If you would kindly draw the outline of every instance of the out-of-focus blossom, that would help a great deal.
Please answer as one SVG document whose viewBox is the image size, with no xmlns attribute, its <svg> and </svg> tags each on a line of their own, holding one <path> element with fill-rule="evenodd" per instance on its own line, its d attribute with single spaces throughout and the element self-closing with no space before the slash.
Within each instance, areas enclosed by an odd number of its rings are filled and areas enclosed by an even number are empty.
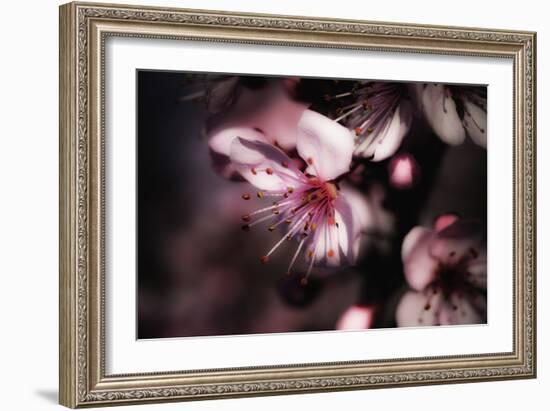
<svg viewBox="0 0 550 411">
<path fill-rule="evenodd" d="M 392 186 L 399 189 L 410 189 L 417 183 L 420 176 L 420 167 L 412 155 L 408 154 L 400 154 L 393 157 L 388 166 L 389 176 L 389 181 Z"/>
<path fill-rule="evenodd" d="M 356 135 L 356 147 L 353 155 L 367 158 L 373 161 L 381 161 L 391 156 L 399 147 L 403 138 L 409 131 L 413 115 L 412 107 L 409 96 L 409 85 L 402 83 L 374 82 L 358 81 L 351 91 L 327 96 L 327 100 L 333 100 L 352 97 L 353 101 L 337 110 L 338 117 L 335 119 L 354 131 Z"/>
<path fill-rule="evenodd" d="M 438 84 L 417 84 L 416 88 L 418 99 L 422 107 L 423 114 L 434 131 L 444 142 L 453 145 L 462 144 L 467 133 L 475 143 L 486 148 L 487 142 L 487 92 L 485 87 L 477 86 L 457 86 Z"/>
<path fill-rule="evenodd" d="M 418 226 L 412 229 L 404 239 L 402 247 L 402 256 L 406 281 L 412 290 L 405 293 L 397 308 L 396 317 L 398 326 L 469 324 L 483 323 L 486 319 L 486 242 L 481 225 L 473 221 L 463 220 L 451 215 L 443 215 L 436 220 L 434 230 Z"/>
<path fill-rule="evenodd" d="M 361 195 L 351 195 L 349 190 L 341 190 L 336 179 L 349 171 L 354 147 L 352 133 L 346 128 L 314 111 L 306 110 L 298 124 L 297 151 L 308 167 L 303 171 L 280 149 L 263 141 L 238 138 L 233 141 L 231 149 L 231 161 L 242 176 L 258 189 L 257 197 L 274 199 L 273 204 L 243 216 L 246 225 L 242 227 L 247 230 L 264 221 L 275 220 L 268 228 L 272 232 L 278 227 L 284 227 L 285 234 L 261 260 L 265 264 L 272 254 L 285 241 L 298 237 L 298 245 L 288 269 L 289 274 L 302 249 L 309 261 L 308 270 L 302 282 L 306 283 L 315 262 L 333 266 L 341 265 L 345 261 L 354 263 L 363 228 L 362 223 L 368 211 L 368 205 Z M 251 194 L 243 194 L 244 199 L 251 199 Z"/>
<path fill-rule="evenodd" d="M 244 88 L 240 91 L 238 97 L 233 105 L 214 120 L 214 124 L 208 132 L 209 146 L 214 167 L 218 173 L 226 177 L 232 177 L 235 171 L 229 159 L 232 141 L 238 137 L 245 140 L 258 141 L 275 145 L 286 151 L 292 150 L 296 147 L 297 125 L 308 105 L 293 99 L 291 92 L 293 81 L 271 81 L 259 89 Z"/>
<path fill-rule="evenodd" d="M 346 310 L 338 320 L 336 325 L 336 329 L 341 330 L 364 329 L 372 328 L 371 327 L 373 323 L 375 311 L 373 307 L 369 306 L 357 305 L 353 305 Z"/>
</svg>

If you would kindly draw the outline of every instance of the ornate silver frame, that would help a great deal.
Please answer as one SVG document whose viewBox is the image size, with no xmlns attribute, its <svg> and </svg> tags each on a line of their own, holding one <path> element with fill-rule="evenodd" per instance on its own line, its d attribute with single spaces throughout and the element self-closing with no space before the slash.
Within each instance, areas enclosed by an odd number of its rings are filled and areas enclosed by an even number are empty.
<svg viewBox="0 0 550 411">
<path fill-rule="evenodd" d="M 536 377 L 535 236 L 536 225 L 535 202 L 535 168 L 536 34 L 529 32 L 401 24 L 192 10 L 140 7 L 85 3 L 70 3 L 60 7 L 60 403 L 69 407 L 96 406 L 135 403 L 356 389 L 524 378 Z M 514 65 L 514 297 L 514 348 L 512 352 L 477 355 L 297 365 L 132 375 L 106 375 L 104 364 L 104 289 L 103 244 L 104 240 L 103 97 L 104 41 L 109 36 L 180 39 L 316 47 L 325 47 L 499 57 L 512 60 Z"/>
</svg>

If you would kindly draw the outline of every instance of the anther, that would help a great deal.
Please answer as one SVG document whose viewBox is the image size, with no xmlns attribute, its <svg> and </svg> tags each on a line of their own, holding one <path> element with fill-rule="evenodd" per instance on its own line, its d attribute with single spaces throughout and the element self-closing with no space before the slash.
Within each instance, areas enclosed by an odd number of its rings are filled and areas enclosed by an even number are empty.
<svg viewBox="0 0 550 411">
<path fill-rule="evenodd" d="M 242 194 L 241 198 L 244 200 L 249 200 L 251 198 L 250 195 L 251 194 L 246 193 L 244 194 Z"/>
<path fill-rule="evenodd" d="M 362 133 L 362 129 L 359 127 L 358 127 L 354 129 L 356 136 L 358 136 Z"/>
<path fill-rule="evenodd" d="M 294 192 L 294 188 L 292 187 L 288 187 L 287 189 L 288 193 L 292 194 Z"/>
<path fill-rule="evenodd" d="M 273 169 L 271 168 L 266 168 L 266 172 L 268 175 L 272 175 L 273 173 Z"/>
<path fill-rule="evenodd" d="M 281 162 L 281 164 L 284 168 L 288 168 L 289 166 L 289 165 L 288 161 L 284 160 Z"/>
<path fill-rule="evenodd" d="M 243 231 L 248 231 L 250 230 L 250 226 L 247 224 L 243 225 L 241 226 L 243 227 L 241 227 Z"/>
<path fill-rule="evenodd" d="M 255 168 L 253 167 L 252 166 L 250 170 L 253 175 L 257 175 L 257 172 Z"/>
<path fill-rule="evenodd" d="M 269 257 L 267 256 L 261 256 L 260 258 L 260 262 L 263 264 L 267 264 L 269 260 Z"/>
<path fill-rule="evenodd" d="M 268 227 L 268 230 L 271 232 L 275 230 L 275 226 L 273 225 L 272 225 Z"/>
<path fill-rule="evenodd" d="M 291 224 L 292 222 L 292 220 L 290 219 L 286 219 L 285 222 L 287 224 Z"/>
<path fill-rule="evenodd" d="M 329 251 L 328 249 L 327 256 L 330 257 L 334 257 L 335 253 L 334 250 L 330 249 Z"/>
<path fill-rule="evenodd" d="M 310 158 L 306 158 L 308 159 L 306 160 L 309 165 L 312 165 L 313 163 L 313 158 L 309 157 Z"/>
<path fill-rule="evenodd" d="M 264 193 L 262 191 L 258 191 L 257 193 L 257 197 L 260 199 L 262 199 L 264 197 Z"/>
<path fill-rule="evenodd" d="M 302 279 L 301 277 L 300 284 L 300 285 L 305 286 L 307 285 L 308 281 L 309 280 L 305 277 L 303 277 Z"/>
<path fill-rule="evenodd" d="M 250 215 L 246 214 L 244 215 L 243 216 L 242 214 L 241 219 L 246 222 L 250 221 Z"/>
<path fill-rule="evenodd" d="M 428 302 L 424 307 L 424 308 L 427 312 L 431 307 L 431 306 Z"/>
</svg>

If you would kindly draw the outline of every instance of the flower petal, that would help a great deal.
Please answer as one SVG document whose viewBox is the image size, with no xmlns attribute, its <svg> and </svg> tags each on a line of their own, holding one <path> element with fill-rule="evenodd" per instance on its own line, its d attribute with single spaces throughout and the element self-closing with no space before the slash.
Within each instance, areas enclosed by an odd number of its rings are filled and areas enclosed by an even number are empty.
<svg viewBox="0 0 550 411">
<path fill-rule="evenodd" d="M 403 242 L 402 249 L 402 255 L 404 267 L 404 273 L 407 281 L 411 288 L 419 291 L 425 289 L 427 285 L 431 283 L 436 278 L 439 262 L 435 258 L 430 255 L 430 246 L 433 236 L 433 231 L 421 227 L 415 227 L 408 233 Z"/>
<path fill-rule="evenodd" d="M 402 140 L 409 130 L 412 122 L 412 108 L 410 102 L 403 100 L 397 107 L 393 114 L 379 130 L 375 130 L 372 135 L 369 135 L 363 144 L 359 144 L 355 151 L 355 155 L 369 158 L 373 161 L 381 161 L 386 159 L 395 153 L 401 144 Z"/>
<path fill-rule="evenodd" d="M 279 146 L 286 150 L 290 150 L 296 147 L 297 130 L 298 122 L 308 106 L 304 103 L 296 101 L 287 93 L 287 88 L 281 80 L 258 89 L 241 88 L 236 102 L 230 109 L 225 111 L 214 119 L 215 125 L 209 133 L 209 140 L 218 140 L 210 143 L 211 149 L 216 152 L 228 155 L 227 149 L 231 143 L 220 142 L 221 136 L 226 135 L 226 130 L 239 129 L 251 129 L 263 135 L 262 140 Z"/>
<path fill-rule="evenodd" d="M 300 155 L 309 165 L 305 172 L 316 176 L 324 181 L 329 181 L 349 171 L 351 161 L 354 148 L 354 140 L 350 130 L 325 116 L 310 110 L 305 110 L 298 125 L 297 150 Z"/>
<path fill-rule="evenodd" d="M 354 189 L 349 187 L 343 186 L 339 193 L 339 195 L 335 201 L 335 208 L 338 215 L 337 221 L 341 222 L 339 229 L 341 239 L 340 245 L 343 252 L 347 257 L 350 264 L 354 264 L 360 252 L 363 235 L 367 228 L 374 224 L 371 208 L 365 196 Z"/>
<path fill-rule="evenodd" d="M 389 181 L 392 186 L 398 189 L 410 189 L 418 182 L 420 173 L 420 168 L 414 157 L 409 154 L 398 154 L 392 158 L 388 166 L 389 176 Z"/>
<path fill-rule="evenodd" d="M 396 311 L 396 322 L 398 327 L 425 326 L 433 326 L 439 324 L 438 309 L 441 303 L 439 296 L 432 297 L 431 301 L 426 293 L 413 291 L 408 291 L 403 296 L 398 304 Z M 430 301 L 430 305 L 428 310 L 426 309 L 428 301 Z"/>
<path fill-rule="evenodd" d="M 465 114 L 463 121 L 464 126 L 468 134 L 475 143 L 483 147 L 487 147 L 487 115 L 486 111 L 468 100 L 464 100 Z"/>
<path fill-rule="evenodd" d="M 456 109 L 456 105 L 452 98 L 448 94 L 445 86 L 438 84 L 429 84 L 424 87 L 422 94 L 423 111 L 428 122 L 436 134 L 445 142 L 452 145 L 456 145 L 462 143 L 465 138 L 465 131 Z"/>
<path fill-rule="evenodd" d="M 229 157 L 231 152 L 231 146 L 235 138 L 239 137 L 247 140 L 256 141 L 260 141 L 268 143 L 268 141 L 263 133 L 248 127 L 229 127 L 227 128 L 220 129 L 213 133 L 212 133 L 208 143 L 211 150 L 220 155 Z"/>
<path fill-rule="evenodd" d="M 450 296 L 450 302 L 446 302 L 442 304 L 439 313 L 438 320 L 441 325 L 454 325 L 477 324 L 482 323 L 482 316 L 480 312 L 468 299 L 460 298 L 455 294 Z"/>
<path fill-rule="evenodd" d="M 231 144 L 236 137 L 240 137 L 249 140 L 265 141 L 265 137 L 264 134 L 250 128 L 236 127 L 232 127 L 221 129 L 211 135 L 209 142 L 210 155 L 213 167 L 216 172 L 225 178 L 232 179 L 239 174 L 230 159 Z"/>
<path fill-rule="evenodd" d="M 487 254 L 486 248 L 487 247 L 483 246 L 478 249 L 479 254 L 469 260 L 466 264 L 466 269 L 468 277 L 468 281 L 473 285 L 479 288 L 483 289 L 487 289 Z"/>
<path fill-rule="evenodd" d="M 304 183 L 306 178 L 296 167 L 294 163 L 283 151 L 269 144 L 259 141 L 250 141 L 240 137 L 233 140 L 231 147 L 231 161 L 241 175 L 252 184 L 261 190 L 283 192 L 287 191 L 289 187 L 295 188 L 297 186 Z"/>
<path fill-rule="evenodd" d="M 438 232 L 432 241 L 429 250 L 430 256 L 447 265 L 454 266 L 459 262 L 477 258 L 484 246 L 484 237 L 480 224 L 476 221 L 458 220 Z"/>
<path fill-rule="evenodd" d="M 374 318 L 374 308 L 367 306 L 353 305 L 348 308 L 342 315 L 339 319 L 336 325 L 336 330 L 359 329 L 366 329 L 371 328 Z"/>
</svg>

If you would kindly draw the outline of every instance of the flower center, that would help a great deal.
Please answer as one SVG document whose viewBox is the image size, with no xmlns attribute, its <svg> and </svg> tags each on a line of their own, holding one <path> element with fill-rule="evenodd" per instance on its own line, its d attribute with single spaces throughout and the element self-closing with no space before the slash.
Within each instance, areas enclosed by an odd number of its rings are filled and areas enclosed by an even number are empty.
<svg viewBox="0 0 550 411">
<path fill-rule="evenodd" d="M 289 187 L 283 191 L 257 192 L 258 199 L 269 197 L 276 199 L 271 205 L 242 216 L 242 220 L 246 223 L 242 228 L 248 232 L 252 227 L 262 222 L 272 220 L 267 228 L 270 232 L 274 232 L 277 227 L 282 227 L 283 235 L 267 254 L 260 257 L 260 263 L 267 264 L 273 252 L 279 248 L 285 240 L 298 239 L 298 245 L 289 265 L 287 273 L 291 274 L 295 262 L 301 251 L 305 249 L 305 258 L 309 262 L 307 272 L 300 282 L 305 285 L 312 270 L 314 261 L 320 259 L 317 245 L 322 241 L 333 241 L 337 236 L 339 225 L 333 202 L 337 198 L 339 189 L 335 183 L 323 181 L 314 176 L 295 187 Z M 336 258 L 337 248 L 330 248 L 325 252 L 327 258 Z M 242 200 L 251 200 L 251 195 L 247 193 L 242 195 Z M 318 228 L 322 228 L 323 232 L 319 235 Z"/>
<path fill-rule="evenodd" d="M 335 184 L 329 182 L 325 182 L 323 187 L 328 197 L 333 200 L 337 198 L 338 194 L 338 190 Z"/>
</svg>

